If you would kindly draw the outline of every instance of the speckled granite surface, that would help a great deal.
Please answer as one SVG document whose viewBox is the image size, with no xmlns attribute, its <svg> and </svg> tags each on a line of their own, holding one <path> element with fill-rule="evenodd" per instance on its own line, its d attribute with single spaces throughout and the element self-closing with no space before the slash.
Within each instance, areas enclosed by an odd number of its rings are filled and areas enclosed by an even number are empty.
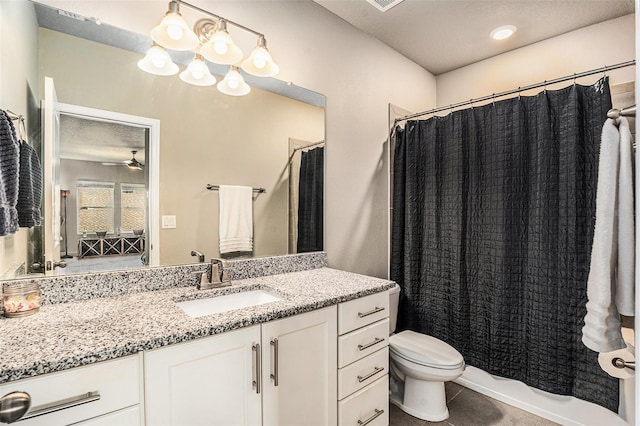
<svg viewBox="0 0 640 426">
<path fill-rule="evenodd" d="M 158 267 L 135 270 L 59 276 L 34 279 L 15 280 L 7 283 L 16 284 L 34 281 L 38 282 L 43 294 L 43 304 L 68 303 L 74 301 L 91 299 L 195 285 L 196 279 L 192 272 L 208 268 L 208 262 L 188 265 Z M 229 261 L 232 280 L 239 280 L 263 276 L 320 268 L 326 266 L 326 253 L 322 252 L 231 260 Z M 3 308 L 0 304 L 0 314 Z"/>
<path fill-rule="evenodd" d="M 123 356 L 172 344 L 191 340 L 309 311 L 385 290 L 393 286 L 391 281 L 325 268 L 236 280 L 231 287 L 214 290 L 200 291 L 191 286 L 122 294 L 118 296 L 55 304 L 43 305 L 39 313 L 29 317 L 0 320 L 0 383 L 57 371 Z M 283 300 L 263 305 L 195 318 L 188 317 L 174 302 L 179 301 L 225 294 L 255 288 L 264 289 L 279 295 Z"/>
</svg>

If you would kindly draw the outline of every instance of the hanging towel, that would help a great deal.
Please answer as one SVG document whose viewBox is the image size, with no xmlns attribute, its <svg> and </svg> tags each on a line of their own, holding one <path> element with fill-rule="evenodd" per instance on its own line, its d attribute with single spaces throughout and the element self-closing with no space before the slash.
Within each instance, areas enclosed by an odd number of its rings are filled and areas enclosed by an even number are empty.
<svg viewBox="0 0 640 426">
<path fill-rule="evenodd" d="M 220 253 L 245 252 L 249 252 L 253 251 L 253 191 L 252 187 L 220 185 L 219 190 L 219 207 L 220 211 L 219 218 Z"/>
<path fill-rule="evenodd" d="M 16 135 L 15 128 L 12 121 L 5 111 L 0 110 L 0 236 L 4 236 L 17 232 L 18 228 L 18 217 L 16 207 L 18 195 L 19 175 L 19 143 Z"/>
<path fill-rule="evenodd" d="M 17 205 L 18 218 L 20 227 L 25 227 L 29 228 L 40 224 L 41 218 L 40 211 L 42 195 L 42 171 L 39 159 L 35 149 L 27 143 L 23 141 L 20 145 L 20 163 L 19 186 Z"/>
<path fill-rule="evenodd" d="M 634 316 L 634 228 L 632 156 L 631 151 L 632 142 L 628 123 L 625 118 L 608 119 L 603 126 L 600 152 L 596 204 L 596 219 L 587 291 L 588 301 L 586 306 L 587 312 L 584 321 L 582 341 L 589 348 L 598 352 L 609 352 L 627 347 L 621 332 L 620 314 Z"/>
</svg>

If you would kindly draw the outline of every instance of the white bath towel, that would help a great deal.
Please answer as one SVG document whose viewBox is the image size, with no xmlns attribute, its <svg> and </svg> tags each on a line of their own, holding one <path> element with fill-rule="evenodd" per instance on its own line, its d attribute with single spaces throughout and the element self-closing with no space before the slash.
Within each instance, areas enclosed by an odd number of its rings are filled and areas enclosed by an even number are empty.
<svg viewBox="0 0 640 426">
<path fill-rule="evenodd" d="M 634 315 L 634 222 L 632 160 L 631 149 L 632 145 L 628 122 L 624 117 L 616 120 L 608 119 L 603 126 L 600 152 L 596 206 L 596 220 L 587 292 L 588 298 L 582 341 L 589 348 L 598 352 L 609 352 L 626 347 L 621 331 L 620 314 Z"/>
<path fill-rule="evenodd" d="M 243 252 L 249 252 L 253 251 L 253 189 L 250 187 L 221 185 L 219 188 L 219 239 L 220 253 Z"/>
</svg>

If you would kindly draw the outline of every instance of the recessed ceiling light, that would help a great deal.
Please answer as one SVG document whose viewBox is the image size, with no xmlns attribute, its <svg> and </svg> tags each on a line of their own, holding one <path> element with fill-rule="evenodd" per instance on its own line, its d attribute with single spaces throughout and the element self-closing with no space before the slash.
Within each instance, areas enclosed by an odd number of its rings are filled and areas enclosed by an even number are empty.
<svg viewBox="0 0 640 426">
<path fill-rule="evenodd" d="M 515 33 L 517 29 L 517 27 L 512 25 L 505 25 L 499 27 L 490 32 L 490 37 L 496 40 L 501 40 L 505 39 L 509 37 Z"/>
</svg>

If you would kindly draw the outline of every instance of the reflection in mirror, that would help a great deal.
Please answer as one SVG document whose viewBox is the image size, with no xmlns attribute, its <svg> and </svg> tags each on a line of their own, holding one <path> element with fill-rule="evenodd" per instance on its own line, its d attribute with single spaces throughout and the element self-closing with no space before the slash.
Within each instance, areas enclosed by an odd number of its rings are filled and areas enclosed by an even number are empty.
<svg viewBox="0 0 640 426">
<path fill-rule="evenodd" d="M 91 135 L 90 130 L 101 126 L 71 115 L 61 114 L 60 191 L 61 213 L 59 219 L 61 235 L 45 235 L 44 238 L 60 238 L 61 254 L 67 256 L 68 270 L 57 269 L 54 273 L 72 273 L 134 267 L 194 263 L 199 259 L 190 252 L 202 253 L 206 259 L 219 256 L 219 193 L 206 190 L 207 185 L 235 185 L 266 189 L 265 193 L 253 197 L 253 250 L 243 256 L 265 256 L 298 252 L 297 238 L 292 242 L 292 222 L 298 230 L 303 224 L 296 218 L 301 202 L 294 207 L 291 176 L 296 173 L 295 185 L 300 188 L 299 171 L 290 159 L 293 152 L 289 140 L 316 142 L 324 140 L 324 96 L 272 78 L 262 78 L 263 84 L 246 75 L 246 81 L 253 86 L 249 95 L 241 97 L 227 96 L 210 87 L 197 87 L 184 84 L 177 76 L 165 77 L 143 73 L 136 65 L 151 42 L 148 38 L 89 20 L 73 19 L 47 6 L 20 0 L 33 6 L 39 27 L 37 39 L 38 81 L 42 82 L 46 75 L 54 79 L 59 103 L 154 119 L 160 122 L 158 147 L 149 138 L 135 139 Z M 314 243 L 303 251 L 322 249 L 322 198 L 317 198 L 312 209 Z M 123 248 L 123 239 L 135 241 L 137 227 L 143 228 L 136 252 L 118 253 L 116 248 L 94 248 L 98 254 L 85 246 L 99 241 Z M 323 167 L 316 167 L 313 189 L 299 189 L 297 193 L 322 195 Z M 150 192 L 143 210 L 137 207 L 140 200 L 134 196 L 142 186 Z M 122 165 L 134 158 L 135 150 L 135 159 L 145 166 L 139 174 Z M 87 158 L 87 151 L 97 154 L 99 147 L 110 147 L 104 155 Z M 297 164 L 301 164 L 302 154 L 321 146 L 296 150 Z M 157 183 L 145 171 L 154 167 L 159 169 Z M 66 125 L 70 127 L 75 142 L 63 135 Z M 148 154 L 153 147 L 158 149 L 157 162 Z M 220 77 L 219 68 L 210 66 L 213 73 Z M 40 85 L 35 96 L 40 99 L 43 89 Z M 120 263 L 126 257 L 132 259 L 131 264 Z M 79 266 L 82 259 L 93 266 Z M 84 148 L 85 153 L 74 152 L 80 147 Z M 107 267 L 99 262 L 116 264 Z M 158 194 L 154 204 L 154 187 Z"/>
<path fill-rule="evenodd" d="M 145 154 L 148 142 L 148 128 L 63 113 L 60 117 L 60 182 L 62 201 L 62 257 L 67 265 L 59 273 L 70 274 L 93 271 L 135 269 L 148 264 L 148 248 L 144 233 L 148 226 L 148 210 L 147 205 L 148 175 L 145 171 Z M 123 161 L 121 157 L 123 151 L 131 151 L 131 158 Z"/>
</svg>

